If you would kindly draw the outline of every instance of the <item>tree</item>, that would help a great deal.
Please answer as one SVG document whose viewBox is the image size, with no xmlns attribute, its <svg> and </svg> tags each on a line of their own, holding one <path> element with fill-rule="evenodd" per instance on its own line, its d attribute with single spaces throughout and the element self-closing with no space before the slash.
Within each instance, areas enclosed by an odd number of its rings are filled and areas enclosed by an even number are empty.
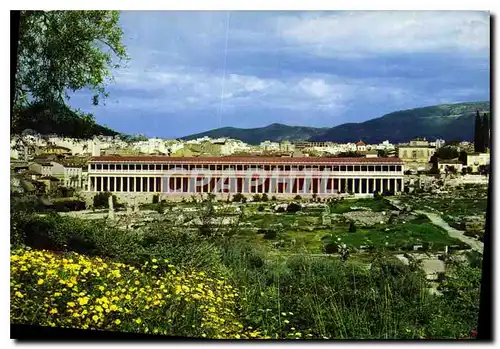
<svg viewBox="0 0 500 349">
<path fill-rule="evenodd" d="M 486 151 L 486 148 L 490 149 L 490 119 L 488 114 L 486 113 L 483 114 L 482 127 L 483 135 L 482 135 L 484 143 L 484 151 Z"/>
<path fill-rule="evenodd" d="M 479 111 L 477 109 L 476 114 L 475 122 L 474 135 L 474 151 L 477 152 L 484 152 L 484 135 L 482 129 L 482 122 Z"/>
<path fill-rule="evenodd" d="M 384 149 L 378 149 L 377 152 L 377 156 L 380 157 L 387 157 L 388 155 L 388 151 Z"/>
<path fill-rule="evenodd" d="M 352 232 L 356 232 L 356 227 L 354 222 L 352 221 L 351 221 L 349 226 L 349 230 L 347 231 Z"/>
<path fill-rule="evenodd" d="M 448 146 L 448 145 L 440 148 L 435 152 L 436 158 L 446 160 L 455 159 L 459 157 L 459 153 L 456 147 L 454 146 Z M 437 159 L 431 157 L 431 160 L 435 159 L 436 161 Z"/>
<path fill-rule="evenodd" d="M 108 96 L 104 86 L 111 80 L 111 70 L 118 68 L 127 57 L 125 48 L 121 43 L 123 32 L 118 24 L 119 16 L 118 11 L 21 11 L 18 53 L 18 63 L 16 69 L 16 76 L 13 117 L 12 123 L 15 127 L 20 112 L 33 104 L 41 104 L 50 109 L 58 105 L 64 105 L 71 109 L 66 103 L 70 97 L 68 92 L 81 90 L 85 88 L 92 92 L 92 103 L 97 106 L 102 98 Z M 84 115 L 89 120 L 93 118 L 89 115 Z"/>
</svg>

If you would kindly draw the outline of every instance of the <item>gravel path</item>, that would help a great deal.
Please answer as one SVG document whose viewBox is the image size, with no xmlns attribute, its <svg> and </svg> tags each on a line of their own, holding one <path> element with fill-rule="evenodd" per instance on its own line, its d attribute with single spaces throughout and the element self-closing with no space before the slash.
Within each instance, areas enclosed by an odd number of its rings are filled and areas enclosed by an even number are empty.
<svg viewBox="0 0 500 349">
<path fill-rule="evenodd" d="M 465 236 L 463 231 L 458 230 L 448 225 L 448 223 L 442 219 L 439 215 L 434 213 L 423 211 L 414 211 L 417 213 L 426 215 L 430 219 L 432 223 L 445 229 L 451 237 L 456 238 L 467 244 L 474 250 L 482 254 L 483 252 L 483 243 L 472 238 Z"/>
</svg>

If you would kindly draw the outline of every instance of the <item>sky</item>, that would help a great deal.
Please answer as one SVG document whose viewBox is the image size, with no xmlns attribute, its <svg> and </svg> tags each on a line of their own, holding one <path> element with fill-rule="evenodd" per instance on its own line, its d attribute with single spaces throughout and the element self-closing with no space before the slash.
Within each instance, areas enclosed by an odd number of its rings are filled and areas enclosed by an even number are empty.
<svg viewBox="0 0 500 349">
<path fill-rule="evenodd" d="M 475 11 L 372 11 L 366 12 L 224 11 L 123 11 L 119 20 L 124 32 L 123 41 L 130 58 L 125 67 L 113 71 L 114 80 L 106 87 L 109 95 L 104 104 L 93 108 L 89 92 L 79 91 L 70 99 L 70 104 L 93 114 L 99 123 L 128 134 L 143 134 L 149 137 L 176 138 L 221 127 L 261 127 L 274 123 L 305 126 L 330 127 L 350 122 L 362 122 L 394 111 L 438 104 L 490 100 L 490 34 L 488 13 Z"/>
</svg>

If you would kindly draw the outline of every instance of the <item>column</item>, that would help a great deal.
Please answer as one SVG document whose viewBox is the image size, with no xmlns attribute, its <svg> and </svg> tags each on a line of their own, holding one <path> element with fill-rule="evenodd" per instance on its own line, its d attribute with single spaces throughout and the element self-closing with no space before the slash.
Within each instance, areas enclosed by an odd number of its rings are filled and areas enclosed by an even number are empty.
<svg viewBox="0 0 500 349">
<path fill-rule="evenodd" d="M 157 193 L 155 192 L 157 192 L 156 183 L 156 177 L 152 177 L 154 178 L 153 183 L 153 192 Z"/>
<path fill-rule="evenodd" d="M 107 185 L 106 188 L 109 193 L 110 191 L 110 177 L 108 176 L 106 176 Z"/>
<path fill-rule="evenodd" d="M 143 189 L 143 177 L 141 177 L 143 176 L 139 177 L 140 183 L 140 190 L 142 193 Z"/>
<path fill-rule="evenodd" d="M 88 176 L 88 191 L 97 191 L 96 190 L 95 188 L 96 186 L 95 184 L 93 189 L 94 190 L 92 190 L 91 185 L 91 176 Z M 94 183 L 96 183 L 95 180 L 94 178 Z"/>
</svg>

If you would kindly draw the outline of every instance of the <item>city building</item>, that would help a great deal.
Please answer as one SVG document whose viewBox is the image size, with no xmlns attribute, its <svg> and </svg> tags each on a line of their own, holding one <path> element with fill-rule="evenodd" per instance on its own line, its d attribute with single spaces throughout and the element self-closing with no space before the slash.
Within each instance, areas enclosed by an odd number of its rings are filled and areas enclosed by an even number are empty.
<svg viewBox="0 0 500 349">
<path fill-rule="evenodd" d="M 472 154 L 467 154 L 466 163 L 467 167 L 471 167 L 472 168 L 472 172 L 478 172 L 478 169 L 480 165 L 486 166 L 490 164 L 490 153 L 470 153 Z"/>
<path fill-rule="evenodd" d="M 360 141 L 356 143 L 356 151 L 361 152 L 367 151 L 366 150 L 366 144 L 362 141 Z"/>
<path fill-rule="evenodd" d="M 39 154 L 44 155 L 48 155 L 52 154 L 60 156 L 67 156 L 71 155 L 71 150 L 68 148 L 60 146 L 54 145 L 50 145 L 42 149 L 41 147 L 39 150 Z"/>
<path fill-rule="evenodd" d="M 90 192 L 141 193 L 160 194 L 165 197 L 184 196 L 191 196 L 196 193 L 240 193 L 244 194 L 263 193 L 286 196 L 315 194 L 319 196 L 340 193 L 371 194 L 375 191 L 392 191 L 398 193 L 403 191 L 404 164 L 399 158 L 361 158 L 293 157 L 267 157 L 263 156 L 227 157 L 186 157 L 140 156 L 121 157 L 117 156 L 93 157 L 88 166 L 88 187 Z"/>
<path fill-rule="evenodd" d="M 430 145 L 429 142 L 424 139 L 416 139 L 411 141 L 406 145 L 400 145 L 398 149 L 398 154 L 400 159 L 405 163 L 405 167 L 409 169 L 416 170 L 427 170 L 431 168 L 431 164 L 429 162 L 432 156 L 435 152 L 435 148 Z"/>
<path fill-rule="evenodd" d="M 442 159 L 438 160 L 438 168 L 441 174 L 449 171 L 453 169 L 458 173 L 460 173 L 463 167 L 463 163 L 457 159 L 452 159 L 444 160 L 446 159 L 440 160 Z"/>
</svg>

